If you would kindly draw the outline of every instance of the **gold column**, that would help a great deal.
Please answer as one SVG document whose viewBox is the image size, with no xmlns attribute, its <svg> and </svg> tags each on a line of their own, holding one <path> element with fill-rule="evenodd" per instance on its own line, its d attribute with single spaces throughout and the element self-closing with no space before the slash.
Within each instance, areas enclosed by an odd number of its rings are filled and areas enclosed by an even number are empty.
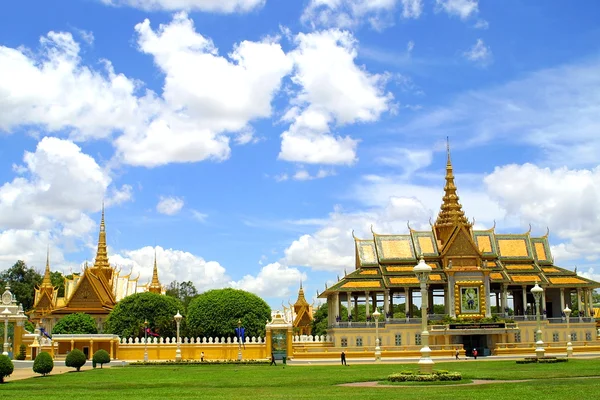
<svg viewBox="0 0 600 400">
<path fill-rule="evenodd" d="M 71 340 L 71 351 L 75 350 L 74 349 L 74 342 L 75 344 L 74 340 Z"/>
</svg>

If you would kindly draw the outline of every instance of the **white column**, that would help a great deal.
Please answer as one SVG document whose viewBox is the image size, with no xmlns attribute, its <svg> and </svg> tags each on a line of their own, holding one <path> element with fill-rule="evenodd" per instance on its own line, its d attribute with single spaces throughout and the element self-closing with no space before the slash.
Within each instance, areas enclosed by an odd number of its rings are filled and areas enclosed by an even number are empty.
<svg viewBox="0 0 600 400">
<path fill-rule="evenodd" d="M 334 305 L 334 296 L 330 294 L 327 298 L 328 312 L 328 326 L 334 325 L 335 324 Z"/>
<path fill-rule="evenodd" d="M 542 316 L 544 319 L 548 317 L 544 311 L 546 311 L 547 313 L 546 306 L 546 291 L 545 289 L 542 293 L 540 308 L 540 312 Z"/>
<path fill-rule="evenodd" d="M 386 320 L 388 318 L 389 308 L 389 297 L 390 292 L 388 288 L 384 292 L 384 301 L 383 299 L 384 305 L 384 316 Z"/>
<path fill-rule="evenodd" d="M 337 318 L 339 315 L 339 292 L 334 294 L 334 320 L 337 325 Z"/>
<path fill-rule="evenodd" d="M 351 292 L 347 292 L 347 310 L 348 318 L 351 314 L 352 316 L 352 304 L 351 300 L 352 298 L 352 294 Z"/>
<path fill-rule="evenodd" d="M 589 317 L 589 312 L 588 295 L 588 291 L 587 289 L 583 289 L 583 295 L 584 311 L 584 315 L 585 317 Z"/>
<path fill-rule="evenodd" d="M 522 287 L 522 300 L 523 304 L 522 306 L 523 314 L 525 317 L 525 319 L 527 319 L 526 310 L 527 304 L 526 293 L 527 295 L 526 287 L 524 284 Z"/>
<path fill-rule="evenodd" d="M 594 318 L 594 310 L 593 305 L 594 307 L 592 291 L 591 289 L 588 289 L 588 297 L 590 313 L 590 317 Z"/>
<path fill-rule="evenodd" d="M 565 305 L 565 295 L 564 288 L 560 288 L 560 296 L 561 312 L 566 308 Z"/>
<path fill-rule="evenodd" d="M 484 278 L 484 282 L 486 301 L 486 307 L 485 316 L 488 318 L 492 317 L 491 316 L 491 301 L 490 288 L 490 284 L 489 275 L 485 274 Z"/>
<path fill-rule="evenodd" d="M 414 317 L 412 314 L 412 289 L 408 287 L 405 287 L 406 303 L 405 307 L 405 311 L 410 317 Z"/>
<path fill-rule="evenodd" d="M 582 316 L 582 309 L 581 292 L 581 288 L 577 288 L 577 299 L 578 303 L 579 317 L 580 319 Z"/>
<path fill-rule="evenodd" d="M 455 283 L 454 276 L 450 275 L 448 277 L 448 287 L 447 285 L 448 291 L 448 307 L 447 312 L 451 317 L 455 318 L 456 316 L 455 310 L 454 295 L 454 289 Z"/>
<path fill-rule="evenodd" d="M 365 291 L 365 301 L 366 317 L 368 318 L 370 315 L 370 308 L 369 303 L 370 305 L 369 298 L 369 291 Z"/>
</svg>

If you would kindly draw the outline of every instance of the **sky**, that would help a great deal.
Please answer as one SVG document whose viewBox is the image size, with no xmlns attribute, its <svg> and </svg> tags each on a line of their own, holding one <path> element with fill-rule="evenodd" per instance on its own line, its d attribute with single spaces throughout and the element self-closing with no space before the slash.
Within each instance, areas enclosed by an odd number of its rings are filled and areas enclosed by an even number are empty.
<svg viewBox="0 0 600 400">
<path fill-rule="evenodd" d="M 352 232 L 364 239 L 372 233 L 403 234 L 412 229 L 429 229 L 429 218 L 435 219 L 443 196 L 446 138 L 450 142 L 458 192 L 465 212 L 479 230 L 496 226 L 497 233 L 549 233 L 555 264 L 600 281 L 600 52 L 600 4 L 591 0 L 568 6 L 563 1 L 391 0 L 78 0 L 69 1 L 24 0 L 0 4 L 0 271 L 21 259 L 42 272 L 49 246 L 51 268 L 67 273 L 80 271 L 85 261 L 93 261 L 104 200 L 110 262 L 125 271 L 140 275 L 140 284 L 150 280 L 155 251 L 161 283 L 191 280 L 200 291 L 229 286 L 254 292 L 276 309 L 295 301 L 301 281 L 309 300 L 355 266 Z"/>
</svg>

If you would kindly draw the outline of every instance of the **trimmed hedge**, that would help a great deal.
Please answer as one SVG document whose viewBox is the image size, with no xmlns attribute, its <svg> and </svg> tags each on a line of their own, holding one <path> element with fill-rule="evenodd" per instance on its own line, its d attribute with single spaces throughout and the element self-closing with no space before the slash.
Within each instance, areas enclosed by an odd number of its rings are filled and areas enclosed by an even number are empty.
<svg viewBox="0 0 600 400">
<path fill-rule="evenodd" d="M 542 363 L 555 363 L 568 362 L 568 358 L 563 358 L 551 357 L 548 356 L 544 357 L 527 357 L 523 359 L 515 361 L 518 364 Z"/>
<path fill-rule="evenodd" d="M 0 383 L 4 383 L 4 378 L 9 376 L 13 373 L 14 369 L 14 366 L 12 362 L 9 357 L 4 355 L 0 354 Z"/>
<path fill-rule="evenodd" d="M 50 354 L 46 352 L 40 352 L 36 357 L 33 364 L 33 371 L 42 375 L 45 376 L 50 373 L 53 369 L 54 365 L 53 360 Z"/>
<path fill-rule="evenodd" d="M 110 356 L 106 350 L 100 349 L 94 353 L 92 360 L 93 360 L 93 364 L 100 364 L 100 365 L 102 369 L 103 364 L 108 363 L 111 361 Z"/>
<path fill-rule="evenodd" d="M 169 361 L 153 361 L 145 362 L 141 361 L 135 362 L 130 362 L 129 365 L 136 366 L 149 366 L 172 365 L 239 365 L 264 365 L 268 366 L 271 362 L 267 360 L 244 360 L 240 361 L 236 360 L 208 360 L 203 361 L 197 360 L 191 360 L 173 361 L 167 360 Z"/>
<path fill-rule="evenodd" d="M 403 371 L 399 373 L 393 374 L 388 376 L 386 380 L 393 382 L 423 382 L 446 381 L 458 381 L 462 380 L 462 375 L 458 372 L 451 372 L 444 370 L 431 371 L 433 372 L 431 374 L 427 374 L 418 372 L 408 371 Z"/>
<path fill-rule="evenodd" d="M 87 359 L 84 353 L 78 349 L 74 349 L 66 356 L 65 363 L 66 366 L 76 368 L 76 371 L 79 372 L 81 367 L 86 363 Z"/>
</svg>

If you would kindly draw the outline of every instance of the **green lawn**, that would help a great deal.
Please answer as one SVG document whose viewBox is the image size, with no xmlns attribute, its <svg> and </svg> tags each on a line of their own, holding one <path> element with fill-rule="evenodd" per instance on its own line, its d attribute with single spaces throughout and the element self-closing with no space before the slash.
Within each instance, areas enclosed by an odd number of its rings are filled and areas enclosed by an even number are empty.
<svg viewBox="0 0 600 400">
<path fill-rule="evenodd" d="M 121 400 L 140 399 L 190 398 L 225 399 L 247 398 L 266 399 L 376 399 L 391 398 L 414 399 L 501 399 L 577 399 L 590 398 L 590 394 L 600 393 L 600 378 L 583 378 L 600 376 L 600 359 L 588 360 L 572 360 L 567 363 L 551 364 L 517 364 L 513 361 L 463 361 L 436 364 L 436 368 L 461 372 L 466 379 L 488 379 L 503 380 L 532 379 L 528 382 L 510 383 L 500 383 L 472 386 L 442 385 L 427 386 L 421 385 L 382 387 L 341 387 L 336 384 L 363 381 L 383 381 L 388 374 L 409 369 L 416 369 L 416 365 L 391 364 L 335 366 L 241 366 L 222 365 L 204 366 L 118 367 L 13 381 L 0 386 L 1 397 L 8 399 L 96 399 L 113 398 Z"/>
</svg>

